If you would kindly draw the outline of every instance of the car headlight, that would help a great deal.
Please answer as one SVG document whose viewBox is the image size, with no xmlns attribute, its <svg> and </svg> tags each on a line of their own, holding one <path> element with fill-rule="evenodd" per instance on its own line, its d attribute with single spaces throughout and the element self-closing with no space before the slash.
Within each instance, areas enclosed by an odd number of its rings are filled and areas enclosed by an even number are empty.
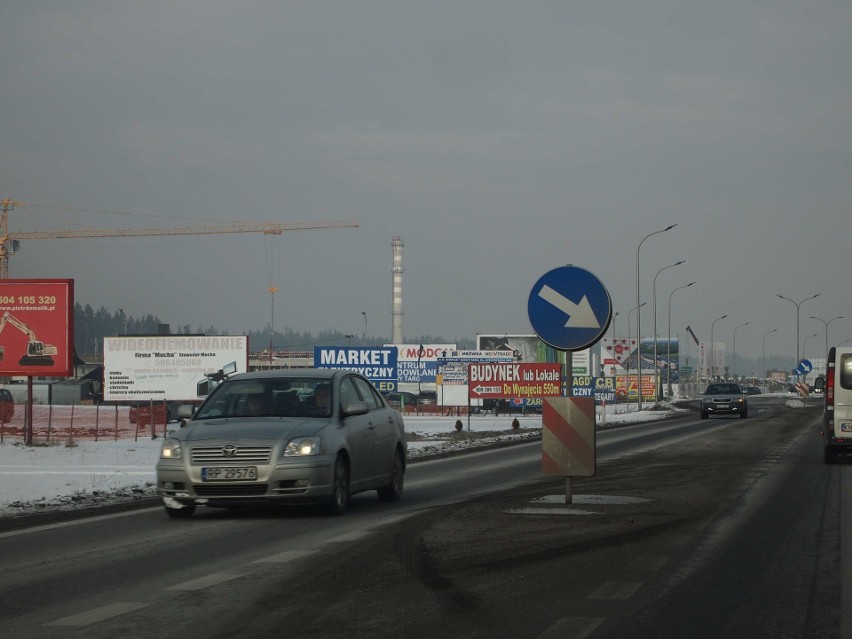
<svg viewBox="0 0 852 639">
<path fill-rule="evenodd" d="M 163 459 L 173 459 L 178 460 L 182 458 L 182 449 L 180 440 L 170 439 L 166 439 L 163 443 L 160 457 Z"/>
<path fill-rule="evenodd" d="M 301 437 L 289 441 L 284 449 L 283 456 L 287 457 L 300 456 L 309 456 L 321 454 L 321 438 L 317 437 Z"/>
</svg>

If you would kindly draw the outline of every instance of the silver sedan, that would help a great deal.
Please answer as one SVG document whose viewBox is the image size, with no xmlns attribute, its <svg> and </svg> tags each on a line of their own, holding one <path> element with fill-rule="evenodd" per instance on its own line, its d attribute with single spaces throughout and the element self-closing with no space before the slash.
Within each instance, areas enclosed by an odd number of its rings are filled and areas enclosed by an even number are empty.
<svg viewBox="0 0 852 639">
<path fill-rule="evenodd" d="M 221 382 L 181 429 L 169 435 L 164 441 L 157 467 L 157 486 L 167 514 L 172 517 L 190 517 L 198 505 L 227 508 L 257 503 L 322 504 L 331 514 L 344 514 L 351 494 L 377 489 L 382 501 L 398 501 L 402 495 L 407 456 L 403 417 L 390 407 L 367 379 L 356 373 L 342 370 L 290 369 L 233 375 Z"/>
</svg>

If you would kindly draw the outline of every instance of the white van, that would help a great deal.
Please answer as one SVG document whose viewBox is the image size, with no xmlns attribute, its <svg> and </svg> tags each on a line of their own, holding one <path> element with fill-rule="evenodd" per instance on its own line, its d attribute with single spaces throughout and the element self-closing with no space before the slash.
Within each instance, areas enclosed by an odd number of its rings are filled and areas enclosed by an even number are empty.
<svg viewBox="0 0 852 639">
<path fill-rule="evenodd" d="M 831 347 L 828 354 L 827 373 L 825 383 L 825 406 L 823 431 L 825 463 L 831 464 L 836 462 L 838 455 L 852 455 L 852 347 Z"/>
</svg>

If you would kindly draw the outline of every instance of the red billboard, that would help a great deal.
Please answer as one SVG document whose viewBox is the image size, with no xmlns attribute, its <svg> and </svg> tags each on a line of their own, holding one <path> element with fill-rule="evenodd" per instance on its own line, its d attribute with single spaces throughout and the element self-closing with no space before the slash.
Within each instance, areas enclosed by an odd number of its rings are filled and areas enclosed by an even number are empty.
<svg viewBox="0 0 852 639">
<path fill-rule="evenodd" d="M 73 371 L 73 280 L 50 279 L 36 280 L 10 279 L 0 281 L 0 375 L 33 377 L 42 376 L 70 376 Z"/>
<path fill-rule="evenodd" d="M 561 396 L 561 365 L 557 363 L 478 362 L 476 362 L 469 364 L 468 379 L 469 397 L 473 399 L 498 398 L 535 398 Z"/>
</svg>

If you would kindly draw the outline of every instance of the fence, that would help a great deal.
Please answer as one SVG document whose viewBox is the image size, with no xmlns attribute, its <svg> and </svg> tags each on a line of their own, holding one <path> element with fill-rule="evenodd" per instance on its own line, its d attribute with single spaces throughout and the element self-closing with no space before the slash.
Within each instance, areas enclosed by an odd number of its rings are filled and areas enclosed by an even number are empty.
<svg viewBox="0 0 852 639">
<path fill-rule="evenodd" d="M 50 443 L 51 441 L 121 439 L 147 437 L 152 439 L 163 436 L 167 426 L 163 423 L 148 424 L 144 418 L 131 424 L 129 407 L 105 404 L 93 406 L 85 405 L 39 405 L 32 406 L 33 443 Z M 26 405 L 18 403 L 15 408 L 14 415 L 9 421 L 1 421 L 4 416 L 0 415 L 0 443 L 9 440 L 25 441 L 25 425 Z"/>
</svg>

